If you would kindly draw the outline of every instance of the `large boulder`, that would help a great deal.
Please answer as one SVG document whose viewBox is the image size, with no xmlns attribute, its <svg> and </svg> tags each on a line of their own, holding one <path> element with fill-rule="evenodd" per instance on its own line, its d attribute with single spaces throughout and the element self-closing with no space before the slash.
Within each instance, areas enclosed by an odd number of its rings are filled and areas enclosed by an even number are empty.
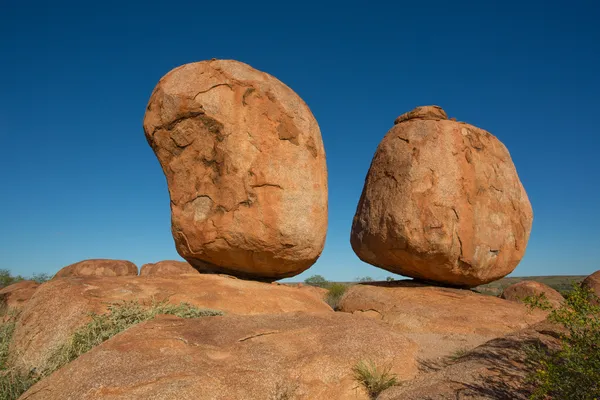
<svg viewBox="0 0 600 400">
<path fill-rule="evenodd" d="M 39 286 L 37 282 L 29 280 L 25 280 L 10 285 L 0 289 L 0 310 L 5 309 L 10 309 L 21 310 L 33 295 Z"/>
<path fill-rule="evenodd" d="M 384 321 L 396 330 L 418 343 L 420 350 L 420 357 L 424 359 L 435 359 L 449 354 L 459 349 L 472 348 L 489 340 L 526 327 L 530 324 L 544 320 L 548 313 L 540 310 L 531 311 L 523 304 L 507 301 L 496 297 L 479 294 L 469 290 L 437 287 L 406 280 L 407 281 L 378 282 L 354 285 L 350 287 L 340 301 L 338 310 Z"/>
<path fill-rule="evenodd" d="M 527 280 L 524 280 L 511 285 L 504 289 L 501 298 L 508 300 L 522 302 L 529 297 L 543 296 L 552 308 L 559 308 L 564 301 L 564 297 L 557 291 L 549 286 L 539 282 Z"/>
<path fill-rule="evenodd" d="M 129 261 L 123 260 L 101 259 L 87 259 L 67 266 L 58 271 L 54 278 L 75 277 L 105 277 L 128 276 L 137 276 L 138 270 L 136 265 Z"/>
<path fill-rule="evenodd" d="M 532 209 L 507 149 L 500 141 L 488 132 L 468 124 L 447 119 L 446 113 L 436 106 L 418 108 L 399 117 L 394 127 L 386 134 L 375 153 L 353 221 L 351 236 L 352 248 L 361 260 L 397 274 L 454 286 L 473 287 L 499 279 L 512 272 L 524 255 L 532 224 Z"/>
<path fill-rule="evenodd" d="M 125 301 L 137 301 L 143 304 L 164 301 L 175 304 L 184 302 L 203 308 L 216 309 L 231 314 L 253 314 L 280 313 L 300 311 L 311 312 L 334 312 L 327 304 L 313 295 L 288 286 L 241 280 L 225 276 L 200 274 L 195 276 L 187 276 L 183 279 L 173 279 L 156 277 L 68 278 L 53 280 L 40 286 L 35 294 L 23 309 L 15 329 L 11 349 L 11 354 L 19 355 L 15 359 L 17 366 L 29 369 L 43 365 L 52 350 L 66 341 L 77 328 L 90 321 L 90 313 L 105 313 L 109 304 Z"/>
<path fill-rule="evenodd" d="M 102 344 L 33 386 L 23 397 L 30 400 L 79 399 L 209 399 L 214 400 L 237 399 L 334 399 L 367 400 L 368 396 L 357 385 L 353 378 L 352 368 L 358 361 L 371 359 L 381 366 L 389 366 L 401 381 L 413 378 L 417 371 L 414 345 L 400 334 L 390 330 L 379 322 L 338 313 L 320 314 L 293 313 L 277 315 L 209 317 L 193 320 L 184 320 L 173 317 L 163 317 L 133 327 Z"/>
<path fill-rule="evenodd" d="M 582 282 L 582 286 L 585 287 L 589 288 L 596 296 L 600 297 L 600 270 L 599 270 L 586 277 Z"/>
<path fill-rule="evenodd" d="M 277 79 L 240 62 L 229 60 L 211 60 L 183 65 L 171 71 L 161 79 L 151 95 L 144 120 L 146 138 L 156 155 L 166 176 L 171 200 L 172 231 L 178 253 L 193 266 L 209 266 L 215 272 L 261 280 L 274 280 L 299 274 L 314 263 L 323 249 L 327 226 L 327 175 L 324 149 L 318 124 L 308 107 L 297 94 Z"/>
<path fill-rule="evenodd" d="M 166 260 L 155 263 L 149 263 L 142 266 L 140 270 L 140 276 L 170 277 L 175 277 L 183 275 L 196 275 L 200 273 L 197 269 L 193 267 L 187 262 L 174 260 Z"/>
</svg>

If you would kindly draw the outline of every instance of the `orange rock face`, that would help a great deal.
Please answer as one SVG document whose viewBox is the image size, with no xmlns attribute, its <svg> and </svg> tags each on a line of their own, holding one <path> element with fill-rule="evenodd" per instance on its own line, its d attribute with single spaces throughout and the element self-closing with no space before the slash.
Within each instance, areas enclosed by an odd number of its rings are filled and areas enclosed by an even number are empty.
<svg viewBox="0 0 600 400">
<path fill-rule="evenodd" d="M 296 313 L 273 315 L 211 317 L 185 320 L 171 317 L 164 317 L 135 326 L 105 342 L 32 387 L 24 396 L 28 400 L 97 399 L 204 399 L 219 400 L 242 399 L 287 399 L 310 400 L 320 399 L 365 400 L 369 398 L 352 377 L 352 369 L 360 359 L 373 359 L 380 365 L 389 366 L 401 381 L 413 378 L 417 371 L 414 345 L 400 334 L 390 330 L 382 323 L 341 313 L 325 314 Z"/>
<path fill-rule="evenodd" d="M 199 271 L 186 262 L 174 260 L 166 260 L 155 263 L 144 264 L 140 270 L 140 276 L 170 277 L 175 277 L 183 275 L 190 275 L 188 274 L 196 275 L 200 273 Z"/>
<path fill-rule="evenodd" d="M 127 276 L 137 276 L 138 272 L 137 266 L 130 261 L 122 260 L 100 259 L 88 259 L 72 264 L 61 269 L 53 278 L 74 277 L 104 277 Z"/>
<path fill-rule="evenodd" d="M 545 284 L 534 281 L 522 281 L 506 287 L 501 296 L 504 299 L 522 302 L 525 298 L 533 296 L 539 296 L 543 295 L 553 308 L 558 308 L 564 301 L 564 297 L 559 292 Z"/>
<path fill-rule="evenodd" d="M 300 311 L 313 312 L 333 312 L 327 304 L 312 294 L 283 285 L 275 285 L 259 282 L 247 281 L 219 275 L 199 274 L 195 276 L 190 275 L 182 279 L 172 279 L 157 277 L 145 277 L 67 278 L 52 280 L 40 286 L 33 297 L 24 307 L 16 326 L 11 347 L 11 353 L 20 355 L 16 358 L 17 366 L 27 370 L 43 365 L 51 350 L 63 343 L 73 334 L 76 329 L 90 321 L 90 313 L 105 313 L 109 304 L 125 301 L 138 301 L 143 304 L 166 300 L 174 304 L 184 302 L 203 308 L 217 309 L 228 314 L 253 314 L 280 313 Z"/>
<path fill-rule="evenodd" d="M 599 270 L 590 275 L 582 281 L 582 286 L 589 288 L 596 296 L 600 297 L 600 270 Z"/>
<path fill-rule="evenodd" d="M 4 308 L 13 309 L 21 309 L 29 300 L 33 295 L 39 286 L 38 282 L 27 280 L 18 282 L 0 289 L 0 309 Z"/>
<path fill-rule="evenodd" d="M 524 255 L 532 224 L 532 209 L 507 149 L 500 141 L 488 132 L 467 124 L 448 120 L 445 112 L 439 107 L 431 106 L 418 108 L 397 118 L 395 127 L 387 133 L 375 153 L 355 215 L 351 235 L 351 244 L 356 254 L 363 261 L 401 275 L 457 286 L 472 287 L 499 279 L 512 272 Z"/>
<path fill-rule="evenodd" d="M 160 80 L 150 99 L 144 120 L 146 138 L 154 151 L 166 176 L 171 200 L 172 231 L 178 253 L 192 265 L 209 265 L 213 271 L 257 279 L 272 280 L 296 275 L 310 267 L 320 255 L 324 245 L 327 226 L 327 175 L 324 149 L 318 124 L 308 107 L 295 92 L 275 78 L 240 62 L 228 60 L 212 60 L 183 65 L 171 71 Z"/>
</svg>

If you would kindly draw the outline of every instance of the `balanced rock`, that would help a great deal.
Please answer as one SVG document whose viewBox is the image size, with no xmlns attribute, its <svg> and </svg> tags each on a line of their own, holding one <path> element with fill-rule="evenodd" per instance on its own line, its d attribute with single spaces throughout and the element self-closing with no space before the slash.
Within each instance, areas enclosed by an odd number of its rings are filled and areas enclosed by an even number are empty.
<svg viewBox="0 0 600 400">
<path fill-rule="evenodd" d="M 54 278 L 75 277 L 104 277 L 127 276 L 137 276 L 138 270 L 136 265 L 129 261 L 123 260 L 101 259 L 87 259 L 67 266 L 58 271 Z"/>
<path fill-rule="evenodd" d="M 445 112 L 437 106 L 421 107 L 399 117 L 395 125 L 386 135 L 378 147 L 369 170 L 353 222 L 351 237 L 352 248 L 361 260 L 392 272 L 411 277 L 455 286 L 472 287 L 499 279 L 512 272 L 524 255 L 532 224 L 532 209 L 507 149 L 499 140 L 486 131 L 464 123 L 448 120 Z"/>
<path fill-rule="evenodd" d="M 172 231 L 178 253 L 192 265 L 210 265 L 214 272 L 262 280 L 272 280 L 297 275 L 311 266 L 323 250 L 327 226 L 327 175 L 324 149 L 318 124 L 308 107 L 297 94 L 277 79 L 240 62 L 228 60 L 211 60 L 183 65 L 171 71 L 161 79 L 152 93 L 144 120 L 146 138 L 156 155 L 166 176 L 171 200 Z"/>
<path fill-rule="evenodd" d="M 142 266 L 140 270 L 140 276 L 174 277 L 184 275 L 190 275 L 188 274 L 196 275 L 200 273 L 199 271 L 186 262 L 173 260 L 166 260 L 155 263 L 149 263 Z"/>
<path fill-rule="evenodd" d="M 549 286 L 539 282 L 527 280 L 518 282 L 507 287 L 502 293 L 501 298 L 508 300 L 522 302 L 529 297 L 543 296 L 552 308 L 558 308 L 564 301 L 564 297 L 557 291 Z"/>
</svg>

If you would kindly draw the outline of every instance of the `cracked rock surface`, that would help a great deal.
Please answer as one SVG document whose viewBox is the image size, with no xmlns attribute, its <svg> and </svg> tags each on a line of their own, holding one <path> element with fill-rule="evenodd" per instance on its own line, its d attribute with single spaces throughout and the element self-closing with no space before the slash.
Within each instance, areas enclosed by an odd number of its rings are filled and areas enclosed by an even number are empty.
<svg viewBox="0 0 600 400">
<path fill-rule="evenodd" d="M 327 175 L 324 149 L 318 124 L 308 107 L 296 93 L 271 75 L 256 70 L 246 64 L 230 60 L 212 60 L 183 65 L 171 71 L 161 79 L 151 95 L 144 120 L 144 129 L 148 142 L 154 151 L 166 176 L 171 200 L 172 231 L 177 250 L 191 265 L 204 271 L 221 273 L 261 280 L 272 280 L 297 275 L 311 266 L 323 250 L 327 226 Z"/>
<path fill-rule="evenodd" d="M 394 127 L 386 134 L 375 153 L 354 218 L 351 235 L 351 246 L 361 260 L 392 272 L 411 277 L 456 286 L 473 287 L 499 279 L 513 271 L 524 255 L 533 220 L 532 208 L 507 149 L 498 139 L 486 131 L 465 123 L 448 120 L 445 112 L 438 106 L 428 106 L 415 109 L 397 118 Z"/>
</svg>

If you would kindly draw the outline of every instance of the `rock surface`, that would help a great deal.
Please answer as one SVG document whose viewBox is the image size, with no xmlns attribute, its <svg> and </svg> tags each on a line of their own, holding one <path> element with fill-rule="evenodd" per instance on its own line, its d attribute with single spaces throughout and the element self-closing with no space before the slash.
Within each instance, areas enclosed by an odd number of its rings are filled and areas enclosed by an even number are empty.
<svg viewBox="0 0 600 400">
<path fill-rule="evenodd" d="M 67 277 L 105 277 L 128 276 L 137 276 L 138 270 L 136 265 L 129 261 L 123 260 L 101 259 L 88 259 L 70 265 L 63 268 L 55 275 L 53 279 Z"/>
<path fill-rule="evenodd" d="M 499 279 L 512 272 L 524 255 L 532 224 L 532 209 L 507 149 L 499 140 L 486 131 L 464 123 L 448 120 L 445 112 L 439 107 L 431 106 L 418 108 L 397 118 L 395 127 L 387 133 L 375 153 L 355 215 L 351 235 L 351 244 L 358 257 L 365 262 L 402 275 L 455 286 L 472 287 Z"/>
<path fill-rule="evenodd" d="M 533 388 L 526 381 L 526 375 L 529 370 L 526 363 L 527 349 L 532 345 L 556 349 L 560 347 L 559 341 L 555 338 L 562 332 L 556 326 L 544 322 L 517 332 L 489 341 L 446 365 L 442 363 L 428 366 L 429 372 L 422 374 L 416 379 L 401 386 L 391 388 L 385 391 L 379 396 L 377 400 L 450 400 L 459 399 L 482 400 L 529 400 Z"/>
<path fill-rule="evenodd" d="M 173 279 L 154 277 L 80 278 L 66 278 L 50 281 L 41 286 L 24 308 L 15 328 L 11 350 L 11 354 L 18 354 L 16 361 L 19 367 L 29 368 L 40 366 L 47 359 L 50 350 L 66 341 L 76 329 L 90 320 L 89 313 L 105 313 L 109 304 L 124 301 L 136 300 L 142 303 L 167 300 L 174 304 L 186 302 L 199 307 L 221 310 L 229 314 L 251 314 L 280 313 L 300 311 L 319 312 L 333 312 L 328 305 L 313 295 L 287 286 L 240 280 L 225 276 L 200 274 L 196 276 L 187 276 L 183 279 Z"/>
<path fill-rule="evenodd" d="M 318 124 L 308 107 L 297 94 L 277 79 L 240 62 L 229 60 L 211 60 L 183 65 L 173 70 L 162 78 L 152 93 L 144 119 L 145 134 L 166 175 L 171 201 L 172 231 L 178 253 L 194 266 L 207 263 L 216 272 L 260 280 L 274 280 L 299 274 L 314 263 L 323 249 L 327 226 L 327 175 L 324 149 Z"/>
<path fill-rule="evenodd" d="M 188 263 L 183 261 L 171 260 L 165 260 L 154 263 L 149 263 L 142 266 L 140 270 L 140 276 L 170 277 L 175 277 L 183 275 L 198 275 L 200 272 Z"/>
<path fill-rule="evenodd" d="M 371 358 L 384 365 L 389 365 L 401 380 L 415 377 L 416 369 L 414 345 L 398 333 L 390 330 L 379 322 L 340 313 L 316 314 L 292 313 L 276 315 L 208 317 L 192 320 L 164 317 L 138 325 L 116 336 L 32 387 L 23 397 L 29 400 L 78 399 L 224 399 L 368 399 L 367 395 L 357 388 L 352 376 L 352 368 L 359 360 Z"/>
<path fill-rule="evenodd" d="M 543 295 L 553 308 L 558 308 L 564 301 L 564 297 L 557 291 L 549 286 L 539 282 L 533 281 L 521 281 L 507 287 L 503 292 L 501 296 L 503 299 L 520 302 L 523 302 L 527 297 Z"/>
<path fill-rule="evenodd" d="M 24 280 L 5 287 L 0 290 L 0 310 L 4 308 L 9 309 L 15 309 L 19 310 L 22 309 L 32 296 L 40 285 L 37 282 L 29 280 Z"/>
<path fill-rule="evenodd" d="M 600 297 L 600 270 L 599 270 L 590 275 L 582 281 L 582 286 L 590 288 L 595 294 L 596 296 Z"/>
<path fill-rule="evenodd" d="M 390 324 L 393 328 L 420 345 L 420 358 L 429 359 L 445 356 L 458 349 L 472 348 L 494 338 L 499 337 L 545 319 L 548 313 L 539 310 L 529 311 L 525 305 L 475 293 L 469 290 L 435 287 L 408 281 L 394 281 L 355 285 L 349 288 L 338 305 L 341 311 L 378 319 Z"/>
</svg>

